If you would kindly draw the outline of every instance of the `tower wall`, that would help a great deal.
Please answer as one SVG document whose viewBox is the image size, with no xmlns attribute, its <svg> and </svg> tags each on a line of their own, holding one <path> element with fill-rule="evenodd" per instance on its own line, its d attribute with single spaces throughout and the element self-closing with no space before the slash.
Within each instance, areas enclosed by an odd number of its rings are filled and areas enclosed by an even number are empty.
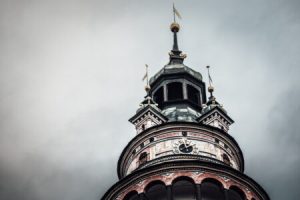
<svg viewBox="0 0 300 200">
<path fill-rule="evenodd" d="M 196 123 L 166 123 L 159 126 L 149 129 L 135 137 L 124 150 L 119 161 L 119 174 L 121 178 L 131 173 L 139 168 L 157 164 L 168 161 L 169 162 L 173 160 L 204 160 L 208 162 L 212 162 L 230 166 L 237 170 L 243 171 L 244 163 L 243 156 L 240 149 L 234 139 L 224 132 L 208 126 L 200 125 Z M 194 148 L 190 153 L 181 152 L 179 147 L 184 143 L 187 143 Z M 147 154 L 146 159 L 141 154 Z"/>
</svg>

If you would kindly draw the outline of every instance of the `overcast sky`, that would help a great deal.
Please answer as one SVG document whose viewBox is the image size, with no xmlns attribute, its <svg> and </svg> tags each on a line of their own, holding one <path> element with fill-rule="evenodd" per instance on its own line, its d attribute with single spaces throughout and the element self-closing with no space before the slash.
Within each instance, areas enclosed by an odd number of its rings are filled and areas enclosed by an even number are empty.
<svg viewBox="0 0 300 200">
<path fill-rule="evenodd" d="M 135 112 L 144 95 L 142 79 L 144 72 L 144 63 L 148 64 L 152 75 L 168 62 L 168 53 L 172 45 L 172 35 L 169 28 L 172 18 L 172 1 L 166 0 L 105 1 L 101 0 L 64 1 L 44 0 L 29 1 L 0 0 L 0 199 L 7 200 L 99 200 L 104 193 L 117 179 L 116 167 L 118 158 L 123 148 L 135 134 L 134 127 L 127 121 Z M 177 0 L 175 3 L 183 18 L 180 22 L 182 28 L 179 34 L 179 46 L 187 55 L 185 64 L 202 73 L 207 81 L 205 65 L 210 65 L 215 88 L 215 95 L 235 121 L 229 133 L 237 140 L 244 153 L 245 161 L 245 173 L 253 178 L 265 188 L 272 200 L 298 200 L 300 195 L 300 132 L 299 107 L 300 95 L 299 70 L 300 56 L 300 0 L 254 0 L 250 1 L 230 0 L 225 1 L 213 0 Z"/>
</svg>

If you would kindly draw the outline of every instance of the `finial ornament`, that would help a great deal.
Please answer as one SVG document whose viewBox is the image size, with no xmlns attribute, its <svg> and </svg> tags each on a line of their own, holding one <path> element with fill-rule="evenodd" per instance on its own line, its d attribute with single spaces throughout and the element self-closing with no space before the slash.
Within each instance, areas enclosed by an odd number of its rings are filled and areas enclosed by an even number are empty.
<svg viewBox="0 0 300 200">
<path fill-rule="evenodd" d="M 176 22 L 176 16 L 180 19 L 182 19 L 180 14 L 176 8 L 175 9 L 175 5 L 173 2 L 173 20 L 174 20 L 170 27 L 170 28 L 173 33 L 177 33 L 180 29 L 180 25 Z"/>
<path fill-rule="evenodd" d="M 211 96 L 209 97 L 213 99 L 215 98 L 213 96 L 214 88 L 212 85 L 213 82 L 211 77 L 210 74 L 210 69 L 209 71 L 210 67 L 211 66 L 207 66 L 208 75 L 209 83 L 208 90 Z"/>
<path fill-rule="evenodd" d="M 174 2 L 173 5 L 173 18 L 174 18 L 173 22 L 170 27 L 170 28 L 173 33 L 173 47 L 170 53 L 169 52 L 170 57 L 170 61 L 169 64 L 183 64 L 183 60 L 186 58 L 186 54 L 182 54 L 182 51 L 179 50 L 177 38 L 177 33 L 178 33 L 180 29 L 180 25 L 176 22 L 176 17 L 180 19 L 181 19 L 181 16 L 179 12 L 175 7 Z"/>
<path fill-rule="evenodd" d="M 182 18 L 180 14 L 176 8 L 175 9 L 175 5 L 173 2 L 173 13 L 174 23 L 176 23 L 176 15 L 179 19 L 183 19 Z"/>
<path fill-rule="evenodd" d="M 147 94 L 147 96 L 149 96 L 149 92 L 151 88 L 149 84 L 148 70 L 148 66 L 149 65 L 145 64 L 146 70 L 146 72 L 142 80 L 144 80 L 142 81 L 146 80 L 146 83 L 145 90 Z"/>
<path fill-rule="evenodd" d="M 177 9 L 176 10 L 175 5 L 173 2 L 173 16 L 174 20 L 170 27 L 171 31 L 174 33 L 174 37 L 173 50 L 172 50 L 174 54 L 174 51 L 179 52 L 178 44 L 177 39 L 177 31 L 178 33 L 180 29 L 180 25 L 176 22 L 176 15 L 180 20 L 181 18 L 181 16 Z M 181 53 L 180 51 L 179 55 Z"/>
<path fill-rule="evenodd" d="M 209 81 L 209 86 L 211 86 L 213 82 L 211 77 L 210 74 L 210 69 L 209 71 L 210 67 L 210 66 L 205 67 L 207 68 Z"/>
<path fill-rule="evenodd" d="M 149 83 L 148 67 L 150 67 L 146 64 L 145 64 L 146 72 L 142 79 L 142 81 L 145 81 L 146 79 L 145 92 L 146 90 L 146 95 L 143 102 L 140 105 L 141 108 L 143 108 L 148 105 L 156 106 L 157 108 L 158 104 L 155 103 L 149 93 L 151 89 L 150 85 L 149 84 Z"/>
<path fill-rule="evenodd" d="M 174 22 L 173 22 L 170 27 L 170 28 L 173 33 L 177 33 L 180 29 L 180 25 L 178 23 Z"/>
</svg>

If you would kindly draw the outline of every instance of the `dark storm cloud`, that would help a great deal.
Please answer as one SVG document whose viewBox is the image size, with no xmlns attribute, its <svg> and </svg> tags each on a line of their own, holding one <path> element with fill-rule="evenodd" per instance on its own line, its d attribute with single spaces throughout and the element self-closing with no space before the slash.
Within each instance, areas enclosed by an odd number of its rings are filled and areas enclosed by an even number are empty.
<svg viewBox="0 0 300 200">
<path fill-rule="evenodd" d="M 300 87 L 295 87 L 283 92 L 277 99 L 268 115 L 269 118 L 266 130 L 261 132 L 266 141 L 266 145 L 263 143 L 260 144 L 262 153 L 256 156 L 263 162 L 263 165 L 256 164 L 258 165 L 251 164 L 253 168 L 248 171 L 256 175 L 262 184 L 263 183 L 270 195 L 274 199 L 298 199 L 300 192 L 298 189 L 300 182 L 300 175 L 299 171 L 300 165 L 300 158 L 299 154 L 300 150 L 300 136 L 299 129 L 300 131 L 299 115 L 300 107 L 299 103 L 300 95 Z"/>
<path fill-rule="evenodd" d="M 144 64 L 148 63 L 152 74 L 158 71 L 168 60 L 167 53 L 171 46 L 171 35 L 168 29 L 171 18 L 171 1 L 4 1 L 0 1 L 0 199 L 48 200 L 59 199 L 70 200 L 83 199 L 99 199 L 110 186 L 117 180 L 116 171 L 117 160 L 123 148 L 135 134 L 133 128 L 127 121 L 134 113 L 144 94 L 141 79 L 144 72 Z M 299 124 L 299 114 L 300 86 L 299 82 L 300 44 L 300 4 L 298 0 L 282 1 L 278 0 L 270 1 L 205 1 L 191 0 L 175 2 L 183 17 L 181 22 L 182 28 L 179 34 L 179 47 L 189 55 L 184 63 L 205 75 L 205 66 L 211 64 L 216 96 L 236 122 L 230 132 L 239 143 L 244 153 L 246 164 L 246 173 L 260 183 L 267 191 L 273 200 L 296 200 L 299 195 L 300 165 L 298 152 L 300 143 Z"/>
<path fill-rule="evenodd" d="M 0 187 L 1 189 L 1 199 L 11 200 L 20 199 L 30 200 L 31 199 L 86 199 L 84 198 L 93 199 L 100 199 L 99 193 L 103 193 L 106 191 L 101 186 L 103 182 L 112 184 L 111 175 L 107 174 L 102 174 L 101 170 L 96 169 L 91 165 L 100 165 L 103 169 L 112 167 L 106 163 L 86 161 L 82 163 L 74 163 L 75 166 L 63 167 L 61 163 L 56 163 L 50 162 L 44 157 L 37 155 L 24 156 L 21 166 L 15 166 L 14 169 L 10 166 L 2 166 L 0 177 L 1 181 Z"/>
</svg>

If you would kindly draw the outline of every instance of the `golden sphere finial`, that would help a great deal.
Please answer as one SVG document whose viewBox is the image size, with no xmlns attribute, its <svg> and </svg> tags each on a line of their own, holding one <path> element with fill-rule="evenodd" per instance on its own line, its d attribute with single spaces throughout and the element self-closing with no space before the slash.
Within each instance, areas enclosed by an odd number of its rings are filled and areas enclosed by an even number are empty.
<svg viewBox="0 0 300 200">
<path fill-rule="evenodd" d="M 214 87 L 213 86 L 209 86 L 208 89 L 208 90 L 211 94 L 214 90 Z"/>
<path fill-rule="evenodd" d="M 180 29 L 180 25 L 178 23 L 174 22 L 173 22 L 170 27 L 171 31 L 174 32 L 178 32 Z"/>
<path fill-rule="evenodd" d="M 145 91 L 148 93 L 150 90 L 151 89 L 149 85 L 146 85 L 145 87 Z"/>
</svg>

